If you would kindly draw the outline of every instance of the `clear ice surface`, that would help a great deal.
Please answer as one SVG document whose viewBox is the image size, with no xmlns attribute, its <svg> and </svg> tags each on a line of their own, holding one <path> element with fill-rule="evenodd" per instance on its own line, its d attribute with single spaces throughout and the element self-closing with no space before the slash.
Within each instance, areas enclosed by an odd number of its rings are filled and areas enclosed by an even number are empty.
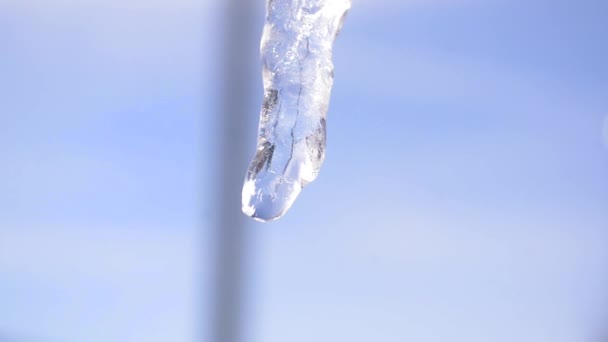
<svg viewBox="0 0 608 342">
<path fill-rule="evenodd" d="M 333 79 L 332 46 L 347 12 L 351 5 L 351 0 L 267 0 L 267 14 L 261 42 L 262 69 L 264 92 L 264 99 L 260 114 L 259 129 L 256 153 L 248 169 L 242 192 L 242 209 L 245 214 L 259 221 L 269 221 L 281 217 L 291 206 L 305 185 L 313 181 L 317 176 L 325 156 L 326 130 L 326 119 Z"/>
</svg>

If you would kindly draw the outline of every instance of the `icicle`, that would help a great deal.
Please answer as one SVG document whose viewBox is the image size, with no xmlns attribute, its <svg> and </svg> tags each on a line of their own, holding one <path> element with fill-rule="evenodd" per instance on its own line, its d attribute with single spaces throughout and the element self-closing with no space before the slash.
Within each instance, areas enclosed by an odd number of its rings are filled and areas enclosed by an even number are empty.
<svg viewBox="0 0 608 342">
<path fill-rule="evenodd" d="M 305 185 L 313 181 L 317 176 L 325 156 L 326 126 L 326 117 L 333 80 L 332 45 L 341 27 L 344 18 L 351 4 L 351 0 L 267 0 L 267 14 L 261 42 L 261 52 L 263 65 L 264 101 L 260 113 L 259 132 L 256 154 L 249 167 L 242 193 L 242 211 L 260 222 L 279 218 L 289 209 Z"/>
</svg>

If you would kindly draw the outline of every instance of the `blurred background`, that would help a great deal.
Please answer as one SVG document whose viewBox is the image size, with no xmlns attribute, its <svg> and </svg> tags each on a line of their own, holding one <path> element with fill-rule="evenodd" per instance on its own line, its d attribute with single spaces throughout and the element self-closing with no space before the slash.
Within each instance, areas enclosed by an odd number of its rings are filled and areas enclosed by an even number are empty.
<svg viewBox="0 0 608 342">
<path fill-rule="evenodd" d="M 334 48 L 335 82 L 328 118 L 327 160 L 318 179 L 306 188 L 292 209 L 281 220 L 261 225 L 240 214 L 240 189 L 249 159 L 253 154 L 262 89 L 258 51 L 265 10 L 264 1 L 158 0 L 0 0 L 0 341 L 204 341 L 237 342 L 382 341 L 604 342 L 608 340 L 608 4 L 603 0 L 562 1 L 468 0 L 356 0 Z"/>
</svg>

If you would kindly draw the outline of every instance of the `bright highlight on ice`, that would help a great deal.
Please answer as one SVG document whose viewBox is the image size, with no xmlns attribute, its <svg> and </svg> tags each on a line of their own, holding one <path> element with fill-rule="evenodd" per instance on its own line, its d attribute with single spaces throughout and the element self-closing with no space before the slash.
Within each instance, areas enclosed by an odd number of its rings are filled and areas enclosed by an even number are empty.
<svg viewBox="0 0 608 342">
<path fill-rule="evenodd" d="M 261 42 L 261 53 L 263 65 L 264 100 L 261 110 L 256 154 L 249 167 L 242 192 L 242 211 L 258 221 L 267 221 L 279 218 L 289 209 L 305 185 L 313 181 L 317 176 L 325 156 L 326 128 L 326 117 L 333 80 L 332 45 L 342 25 L 343 20 L 351 4 L 351 0 L 267 0 L 267 14 Z"/>
</svg>

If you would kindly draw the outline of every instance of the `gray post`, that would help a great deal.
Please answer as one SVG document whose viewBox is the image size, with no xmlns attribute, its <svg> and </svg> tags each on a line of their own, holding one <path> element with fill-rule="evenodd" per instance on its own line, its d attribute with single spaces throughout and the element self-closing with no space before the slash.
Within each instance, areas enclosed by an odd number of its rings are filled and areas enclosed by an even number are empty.
<svg viewBox="0 0 608 342">
<path fill-rule="evenodd" d="M 220 155 L 218 161 L 217 182 L 213 182 L 217 188 L 215 207 L 217 220 L 214 235 L 215 263 L 212 305 L 211 337 L 213 342 L 243 342 L 243 331 L 244 279 L 247 273 L 245 259 L 251 238 L 245 229 L 248 218 L 241 211 L 241 190 L 250 152 L 246 148 L 246 137 L 253 136 L 252 132 L 248 132 L 252 127 L 253 120 L 257 117 L 257 108 L 252 108 L 252 76 L 258 61 L 258 51 L 259 37 L 255 37 L 258 31 L 255 26 L 257 6 L 264 7 L 264 1 L 242 0 L 226 0 L 220 2 L 225 8 L 223 35 L 220 48 L 223 52 L 220 63 L 221 67 L 220 72 L 215 76 L 220 86 L 218 140 L 212 146 L 218 146 Z"/>
</svg>

